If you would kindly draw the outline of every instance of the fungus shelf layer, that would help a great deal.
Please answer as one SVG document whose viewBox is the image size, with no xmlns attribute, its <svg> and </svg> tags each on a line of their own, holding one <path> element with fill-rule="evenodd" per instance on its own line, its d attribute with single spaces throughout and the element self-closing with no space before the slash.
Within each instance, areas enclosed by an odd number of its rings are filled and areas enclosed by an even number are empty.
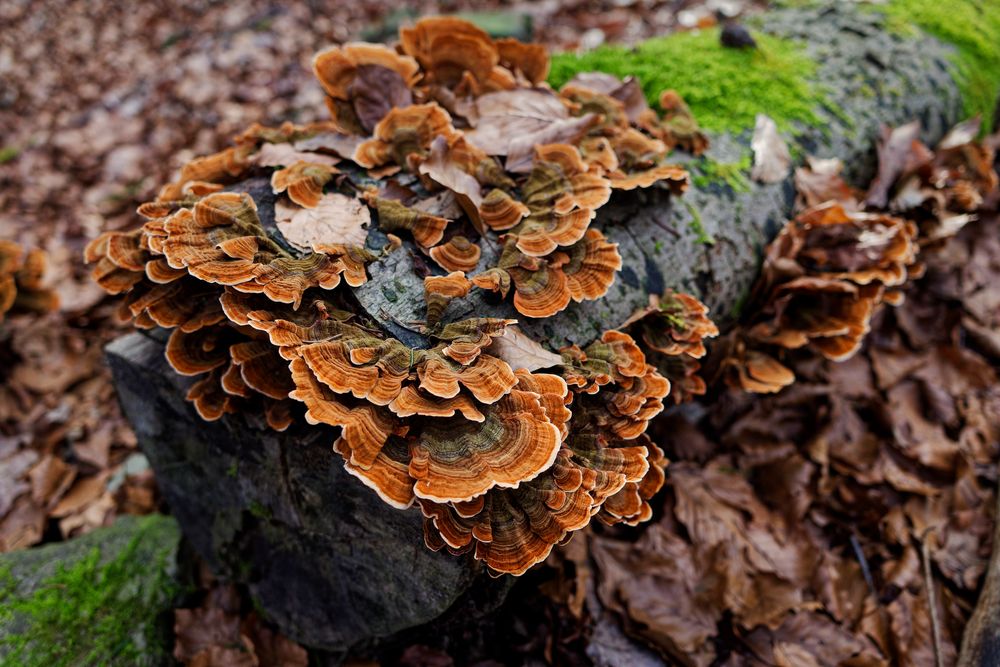
<svg viewBox="0 0 1000 667">
<path fill-rule="evenodd" d="M 544 48 L 491 38 L 468 22 L 433 17 L 402 31 L 400 48 L 352 43 L 318 53 L 313 65 L 334 120 L 306 126 L 252 127 L 235 138 L 233 148 L 192 161 L 138 213 L 147 220 L 138 230 L 106 233 L 86 248 L 97 282 L 122 298 L 119 314 L 141 328 L 170 328 L 165 357 L 178 373 L 196 378 L 187 395 L 204 420 L 256 411 L 277 431 L 298 421 L 341 428 L 330 449 L 343 457 L 345 468 L 394 508 L 420 507 L 429 548 L 472 553 L 494 572 L 521 574 L 594 516 L 609 523 L 638 523 L 652 515 L 648 501 L 664 482 L 664 453 L 644 435 L 649 420 L 661 411 L 672 386 L 628 333 L 613 331 L 559 350 L 548 349 L 515 327 L 516 320 L 549 319 L 572 303 L 606 295 L 623 265 L 617 247 L 591 224 L 616 190 L 659 189 L 662 197 L 683 193 L 688 174 L 664 159 L 679 139 L 669 123 L 646 104 L 635 83 L 604 76 L 579 77 L 558 92 L 541 83 L 549 68 Z M 425 320 L 391 325 L 366 316 L 349 289 L 366 285 L 369 271 L 403 256 L 424 266 Z M 699 357 L 702 338 L 717 334 L 702 305 L 689 296 L 670 294 L 643 314 L 640 341 L 659 355 Z M 505 316 L 455 317 L 452 304 L 474 293 Z M 680 363 L 678 379 L 690 386 L 691 362 Z M 706 142 L 692 121 L 688 136 Z"/>
</svg>

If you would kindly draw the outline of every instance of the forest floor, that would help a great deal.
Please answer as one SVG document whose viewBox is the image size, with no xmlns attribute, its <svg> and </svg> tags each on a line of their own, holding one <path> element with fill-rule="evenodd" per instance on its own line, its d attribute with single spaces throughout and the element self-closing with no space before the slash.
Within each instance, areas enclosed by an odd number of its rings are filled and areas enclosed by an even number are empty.
<svg viewBox="0 0 1000 667">
<path fill-rule="evenodd" d="M 952 661 L 991 550 L 1000 391 L 994 369 L 1000 354 L 988 317 L 1000 298 L 989 285 L 1000 285 L 1000 217 L 984 214 L 926 260 L 929 269 L 900 308 L 880 311 L 865 350 L 843 365 L 804 355 L 794 361 L 799 382 L 785 392 L 763 399 L 717 388 L 700 404 L 662 420 L 654 436 L 672 459 L 669 483 L 648 529 L 590 529 L 525 577 L 498 618 L 493 646 L 413 645 L 394 657 L 395 664 L 443 666 L 490 658 L 501 663 L 585 664 L 603 660 L 656 660 L 622 638 L 618 623 L 662 652 L 689 655 L 692 664 L 799 664 L 805 654 L 825 665 L 839 655 L 857 655 L 858 664 L 879 664 L 879 655 L 912 666 Z M 12 316 L 0 330 L 0 552 L 66 539 L 110 523 L 120 513 L 143 514 L 163 509 L 153 478 L 119 409 L 101 351 L 106 342 L 127 330 L 114 319 L 114 304 L 90 279 L 81 257 L 85 244 L 103 230 L 135 227 L 135 211 L 189 158 L 218 150 L 248 124 L 317 121 L 327 114 L 309 66 L 312 55 L 323 46 L 349 41 L 399 16 L 398 3 L 324 1 L 288 6 L 263 0 L 135 4 L 14 0 L 0 5 L 0 237 L 48 252 L 48 282 L 60 297 L 60 310 L 41 317 Z M 656 2 L 548 0 L 540 3 L 408 2 L 414 15 L 500 7 L 533 17 L 533 38 L 556 50 L 594 47 L 606 42 L 630 43 L 669 31 L 711 25 L 719 16 L 757 10 L 760 4 L 737 0 Z M 204 576 L 205 595 L 199 609 L 177 615 L 181 638 L 208 615 L 240 626 L 238 592 Z M 659 602 L 682 598 L 692 605 L 680 616 Z"/>
</svg>

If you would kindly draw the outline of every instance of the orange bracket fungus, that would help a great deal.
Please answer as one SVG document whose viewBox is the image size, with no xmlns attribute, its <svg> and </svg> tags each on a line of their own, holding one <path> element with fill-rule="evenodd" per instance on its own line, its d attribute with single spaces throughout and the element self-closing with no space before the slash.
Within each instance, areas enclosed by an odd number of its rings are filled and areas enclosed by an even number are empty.
<svg viewBox="0 0 1000 667">
<path fill-rule="evenodd" d="M 992 166 L 995 149 L 992 142 L 975 142 L 980 127 L 975 117 L 952 128 L 933 151 L 918 140 L 919 124 L 915 122 L 884 131 L 879 146 L 879 171 L 865 194 L 848 185 L 840 175 L 843 165 L 837 160 L 808 159 L 795 173 L 799 213 L 785 225 L 766 250 L 763 269 L 752 293 L 744 322 L 725 340 L 718 369 L 729 384 L 754 393 L 775 393 L 795 381 L 794 373 L 779 360 L 791 351 L 807 349 L 831 361 L 846 361 L 860 350 L 875 315 L 883 305 L 898 306 L 903 302 L 908 281 L 922 277 L 924 270 L 919 251 L 956 234 L 997 190 L 1000 179 Z"/>
<path fill-rule="evenodd" d="M 399 48 L 352 43 L 322 51 L 312 62 L 333 121 L 273 128 L 255 125 L 234 138 L 234 146 L 188 163 L 154 200 L 138 209 L 145 222 L 135 231 L 104 233 L 85 249 L 97 283 L 121 298 L 120 315 L 140 328 L 171 328 L 165 354 L 174 370 L 193 379 L 187 397 L 206 421 L 231 413 L 258 415 L 270 429 L 321 423 L 340 429 L 329 445 L 350 472 L 393 508 L 421 508 L 428 547 L 472 554 L 496 573 L 523 573 L 594 516 L 607 523 L 638 523 L 651 517 L 650 499 L 664 483 L 665 456 L 645 432 L 672 392 L 676 402 L 705 391 L 696 374 L 705 338 L 718 334 L 700 301 L 669 291 L 628 322 L 608 322 L 600 338 L 551 350 L 516 327 L 514 316 L 481 317 L 464 302 L 474 292 L 526 319 L 551 317 L 573 303 L 607 295 L 623 267 L 622 256 L 594 219 L 617 191 L 654 187 L 679 195 L 688 184 L 685 169 L 665 162 L 671 146 L 704 149 L 704 139 L 678 97 L 662 119 L 646 104 L 637 82 L 601 75 L 580 78 L 558 92 L 545 85 L 549 59 L 543 47 L 492 37 L 471 24 L 454 18 L 431 18 L 401 30 Z M 825 257 L 810 226 L 781 243 L 785 256 L 860 294 L 891 282 L 912 260 L 907 226 L 845 212 L 823 223 L 845 249 Z M 358 306 L 357 294 L 400 255 L 418 264 L 427 309 L 424 320 L 400 322 Z M 812 284 L 783 282 L 784 304 L 754 331 L 759 340 L 777 340 L 768 323 L 794 321 L 808 340 L 848 348 L 851 334 L 829 324 L 818 330 L 797 313 L 797 293 Z M 881 252 L 849 256 L 860 236 L 879 235 Z M 4 303 L 16 264 L 4 254 L 0 263 Z M 814 288 L 833 302 L 842 293 Z M 845 307 L 840 318 L 865 317 Z"/>
</svg>

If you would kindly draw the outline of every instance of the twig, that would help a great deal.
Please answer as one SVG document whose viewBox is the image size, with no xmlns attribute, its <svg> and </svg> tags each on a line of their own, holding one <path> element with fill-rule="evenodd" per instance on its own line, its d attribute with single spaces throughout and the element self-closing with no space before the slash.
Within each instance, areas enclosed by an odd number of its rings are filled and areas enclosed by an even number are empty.
<svg viewBox="0 0 1000 667">
<path fill-rule="evenodd" d="M 933 580 L 928 536 L 934 531 L 934 527 L 928 527 L 920 537 L 924 576 L 932 627 L 932 637 L 936 667 L 943 667 L 941 634 L 940 621 L 938 617 L 936 591 Z"/>
<path fill-rule="evenodd" d="M 850 539 L 851 546 L 861 567 L 863 576 L 875 601 L 878 602 L 878 597 L 869 565 L 856 534 L 852 528 Z"/>
</svg>

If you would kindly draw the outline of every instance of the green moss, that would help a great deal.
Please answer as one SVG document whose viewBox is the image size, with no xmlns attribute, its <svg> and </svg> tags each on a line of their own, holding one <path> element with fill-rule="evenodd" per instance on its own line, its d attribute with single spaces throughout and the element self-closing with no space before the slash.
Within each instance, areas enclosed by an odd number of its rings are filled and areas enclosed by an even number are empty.
<svg viewBox="0 0 1000 667">
<path fill-rule="evenodd" d="M 692 183 L 700 189 L 705 189 L 712 184 L 723 183 L 729 186 L 734 192 L 743 193 L 750 191 L 750 183 L 749 176 L 752 166 L 752 156 L 747 152 L 737 162 L 720 162 L 704 157 L 700 160 L 692 163 Z"/>
<path fill-rule="evenodd" d="M 651 104 L 657 104 L 660 92 L 666 89 L 676 89 L 688 104 L 702 128 L 714 131 L 736 131 L 753 128 L 756 113 L 767 113 L 785 130 L 795 121 L 807 124 L 819 122 L 815 111 L 823 95 L 810 81 L 817 70 L 817 64 L 807 56 L 800 44 L 761 34 L 754 35 L 760 48 L 753 50 L 732 49 L 720 46 L 718 30 L 681 33 L 644 42 L 633 49 L 616 46 L 605 46 L 584 54 L 556 54 L 553 58 L 549 82 L 558 88 L 580 71 L 603 71 L 622 77 L 635 74 Z"/>
<path fill-rule="evenodd" d="M 694 232 L 697 236 L 696 241 L 704 245 L 714 245 L 716 241 L 712 235 L 705 230 L 699 211 L 688 201 L 684 201 L 685 206 L 693 218 L 688 224 L 688 228 Z"/>
<path fill-rule="evenodd" d="M 983 127 L 989 129 L 992 125 L 997 95 L 1000 90 L 1000 0 L 892 0 L 889 4 L 873 7 L 889 17 L 889 27 L 905 34 L 898 26 L 905 25 L 916 26 L 938 39 L 955 47 L 955 53 L 952 60 L 958 82 L 961 88 L 965 113 L 969 116 L 980 114 L 983 119 Z"/>
<path fill-rule="evenodd" d="M 255 517 L 259 519 L 270 519 L 272 515 L 269 509 L 259 502 L 255 500 L 250 503 L 249 508 L 250 513 Z"/>
<path fill-rule="evenodd" d="M 17 147 L 11 146 L 7 146 L 0 148 L 0 164 L 5 164 L 17 158 L 21 151 Z"/>
<path fill-rule="evenodd" d="M 69 566 L 58 565 L 53 575 L 39 583 L 28 595 L 18 595 L 18 581 L 8 566 L 0 566 L 0 628 L 8 629 L 0 635 L 0 656 L 5 664 L 46 667 L 69 665 L 148 665 L 152 647 L 162 642 L 159 625 L 152 621 L 166 610 L 162 606 L 180 592 L 180 588 L 171 574 L 172 564 L 167 562 L 171 549 L 154 553 L 142 548 L 144 539 L 156 543 L 155 532 L 175 529 L 169 519 L 155 515 L 138 520 L 135 534 L 113 559 L 103 563 L 101 548 L 94 545 L 85 556 Z M 144 630 L 137 634 L 139 625 Z"/>
</svg>

